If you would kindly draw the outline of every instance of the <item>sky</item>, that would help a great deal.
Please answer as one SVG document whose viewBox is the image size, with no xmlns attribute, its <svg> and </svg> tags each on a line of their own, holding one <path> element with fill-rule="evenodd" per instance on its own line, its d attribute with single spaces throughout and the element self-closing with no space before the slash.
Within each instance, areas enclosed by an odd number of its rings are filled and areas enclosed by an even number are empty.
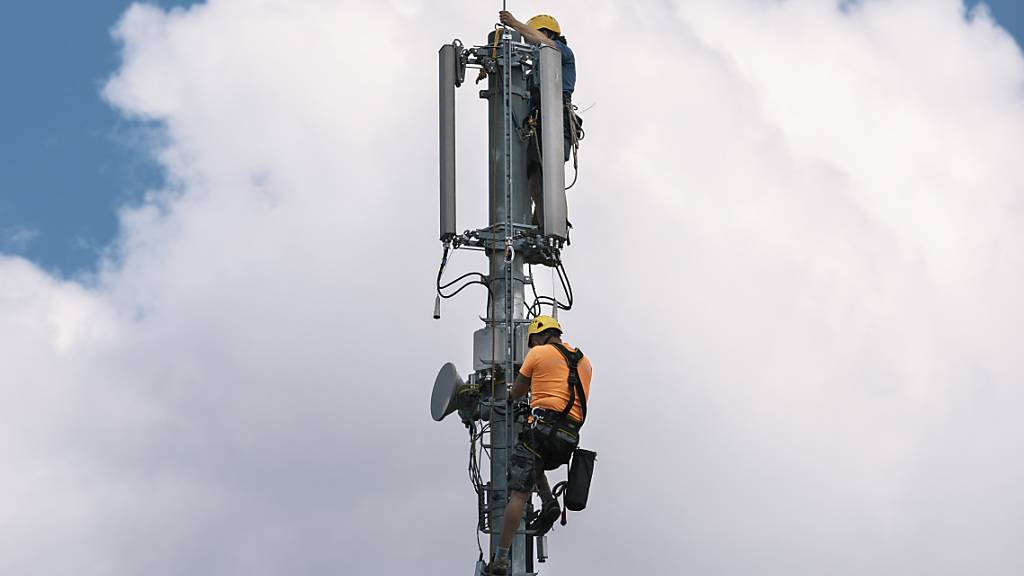
<svg viewBox="0 0 1024 576">
<path fill-rule="evenodd" d="M 54 5 L 24 6 L 26 24 L 2 35 L 8 79 L 0 218 L 0 461 L 9 473 L 0 478 L 0 573 L 36 575 L 468 573 L 476 559 L 475 500 L 466 473 L 466 434 L 458 422 L 429 419 L 430 386 L 444 361 L 466 370 L 484 299 L 478 291 L 445 304 L 441 321 L 431 320 L 436 264 L 436 50 L 454 36 L 472 44 L 493 24 L 495 13 L 474 3 L 213 0 L 184 7 L 114 3 L 59 19 L 67 37 L 51 25 Z M 657 0 L 634 2 L 552 0 L 511 6 L 521 17 L 543 10 L 557 15 L 578 58 L 577 102 L 587 109 L 579 184 L 569 193 L 575 237 L 564 258 L 575 289 L 575 309 L 561 316 L 567 340 L 585 351 L 595 367 L 583 444 L 599 453 L 589 508 L 552 533 L 546 574 L 1021 574 L 1019 536 L 1024 530 L 1020 350 L 1024 286 L 1024 57 L 1012 32 L 1020 29 L 1020 9 L 1008 2 L 972 11 L 956 0 L 863 1 Z M 458 92 L 459 227 L 476 227 L 485 221 L 485 114 L 474 88 Z M 483 267 L 476 253 L 458 253 L 451 272 Z"/>
<path fill-rule="evenodd" d="M 4 33 L 0 38 L 0 62 L 11 85 L 18 88 L 0 94 L 3 128 L 0 144 L 0 250 L 22 256 L 59 275 L 70 276 L 94 269 L 118 233 L 117 208 L 138 201 L 148 190 L 163 184 L 163 172 L 145 152 L 145 140 L 154 136 L 145 124 L 124 118 L 100 96 L 100 87 L 119 65 L 119 49 L 109 32 L 119 17 L 133 2 L 126 0 L 97 0 L 86 3 L 45 0 L 18 3 L 8 8 Z M 998 24 L 1018 39 L 1024 38 L 1024 6 L 1015 0 L 990 0 L 986 3 Z M 198 0 L 160 0 L 146 3 L 166 8 L 183 7 L 203 3 Z M 63 17 L 51 18 L 55 11 Z"/>
<path fill-rule="evenodd" d="M 146 133 L 119 115 L 100 95 L 103 82 L 118 67 L 119 53 L 109 31 L 131 2 L 123 0 L 97 0 L 86 2 L 39 1 L 14 3 L 6 8 L 0 44 L 0 61 L 8 87 L 0 97 L 2 132 L 0 139 L 0 251 L 19 254 L 58 274 L 71 275 L 81 270 L 95 267 L 104 248 L 112 242 L 117 232 L 117 208 L 139 198 L 149 188 L 162 183 L 160 170 L 139 147 Z M 192 1 L 164 0 L 154 3 L 166 7 L 191 5 Z"/>
</svg>

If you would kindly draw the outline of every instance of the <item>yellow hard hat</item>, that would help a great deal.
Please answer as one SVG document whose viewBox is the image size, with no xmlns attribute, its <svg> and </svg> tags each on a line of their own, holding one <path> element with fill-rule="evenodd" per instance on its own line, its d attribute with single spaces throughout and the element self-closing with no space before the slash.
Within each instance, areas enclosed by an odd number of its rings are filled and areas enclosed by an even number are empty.
<svg viewBox="0 0 1024 576">
<path fill-rule="evenodd" d="M 531 28 L 538 30 L 548 29 L 559 35 L 561 35 L 560 27 L 556 19 L 550 15 L 542 14 L 538 14 L 528 20 L 526 24 Z"/>
<path fill-rule="evenodd" d="M 557 320 L 550 316 L 541 315 L 533 319 L 528 328 L 528 335 L 538 334 L 549 329 L 556 329 L 561 333 L 562 329 Z"/>
</svg>

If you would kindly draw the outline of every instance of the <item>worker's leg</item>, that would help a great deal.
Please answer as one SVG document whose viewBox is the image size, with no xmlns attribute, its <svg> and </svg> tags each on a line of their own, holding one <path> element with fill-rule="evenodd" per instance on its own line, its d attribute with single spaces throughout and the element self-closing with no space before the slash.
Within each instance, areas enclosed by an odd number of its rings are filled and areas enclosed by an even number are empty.
<svg viewBox="0 0 1024 576">
<path fill-rule="evenodd" d="M 542 175 L 542 158 L 540 148 L 540 130 L 539 125 L 527 142 L 527 188 L 534 207 L 533 218 L 533 224 L 541 229 L 543 225 L 543 201 L 542 190 L 543 186 Z"/>
<path fill-rule="evenodd" d="M 504 549 L 510 549 L 514 536 L 519 526 L 526 503 L 530 497 L 528 493 L 513 491 L 505 512 L 504 521 L 499 546 Z"/>
<path fill-rule="evenodd" d="M 510 461 L 508 486 L 510 491 L 510 498 L 505 510 L 505 514 L 498 546 L 491 564 L 491 574 L 507 574 L 507 565 L 506 560 L 516 532 L 523 517 L 523 513 L 536 481 L 537 469 L 543 469 L 543 465 L 538 456 L 522 440 L 514 447 Z"/>
<path fill-rule="evenodd" d="M 542 231 L 544 221 L 543 204 L 543 184 L 542 171 L 539 165 L 532 165 L 528 170 L 527 187 L 534 207 L 533 218 L 533 223 Z"/>
<path fill-rule="evenodd" d="M 536 477 L 537 491 L 543 503 L 549 502 L 553 500 L 552 492 L 549 483 L 543 470 L 538 469 Z"/>
<path fill-rule="evenodd" d="M 552 495 L 550 487 L 543 470 L 538 470 L 536 475 L 537 491 L 543 503 L 540 511 L 531 521 L 527 526 L 527 529 L 538 534 L 544 534 L 551 528 L 561 513 L 561 510 L 557 502 Z"/>
</svg>

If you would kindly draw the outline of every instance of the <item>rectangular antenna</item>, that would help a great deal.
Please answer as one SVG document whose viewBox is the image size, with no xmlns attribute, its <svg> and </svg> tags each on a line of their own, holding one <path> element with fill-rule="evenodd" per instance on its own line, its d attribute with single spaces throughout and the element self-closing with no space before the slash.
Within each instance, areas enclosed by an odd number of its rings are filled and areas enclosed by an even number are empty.
<svg viewBox="0 0 1024 576">
<path fill-rule="evenodd" d="M 455 139 L 455 93 L 457 62 L 456 46 L 452 44 L 445 44 L 439 51 L 439 95 L 440 207 L 440 240 L 447 241 L 456 235 L 456 198 L 455 159 L 456 150 Z"/>
<path fill-rule="evenodd" d="M 567 206 L 565 194 L 564 171 L 564 140 L 561 53 L 558 49 L 545 45 L 541 45 L 539 59 L 541 103 L 541 111 L 543 194 L 543 231 L 546 236 L 553 236 L 563 239 L 567 239 Z"/>
</svg>

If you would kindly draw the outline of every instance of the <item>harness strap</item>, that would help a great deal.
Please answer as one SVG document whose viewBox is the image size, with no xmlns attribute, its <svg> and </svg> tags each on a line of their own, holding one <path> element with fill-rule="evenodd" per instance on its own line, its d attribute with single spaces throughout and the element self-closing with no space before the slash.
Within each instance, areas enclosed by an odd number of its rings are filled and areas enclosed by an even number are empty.
<svg viewBox="0 0 1024 576">
<path fill-rule="evenodd" d="M 581 350 L 577 349 L 571 353 L 565 346 L 557 342 L 550 343 L 559 351 L 566 361 L 569 369 L 568 385 L 569 391 L 569 400 L 566 406 L 561 413 L 562 417 L 567 418 L 576 400 L 577 392 L 579 396 L 582 417 L 581 426 L 586 419 L 587 410 L 586 395 L 578 371 L 578 365 L 584 356 Z"/>
</svg>

